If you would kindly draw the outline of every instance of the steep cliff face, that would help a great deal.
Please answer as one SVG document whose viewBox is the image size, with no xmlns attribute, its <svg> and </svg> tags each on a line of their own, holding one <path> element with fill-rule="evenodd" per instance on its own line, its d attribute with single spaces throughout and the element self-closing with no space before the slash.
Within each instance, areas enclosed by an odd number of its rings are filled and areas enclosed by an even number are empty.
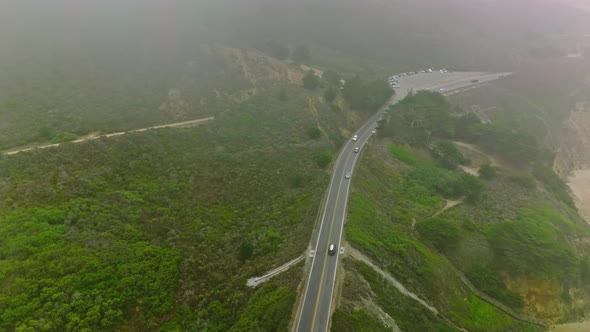
<svg viewBox="0 0 590 332">
<path fill-rule="evenodd" d="M 554 170 L 560 175 L 564 177 L 571 175 L 573 171 L 581 169 L 590 168 L 590 105 L 583 103 L 577 103 L 576 110 L 572 111 L 570 115 L 563 123 L 560 133 L 559 145 L 556 151 L 556 157 L 554 163 Z"/>
</svg>

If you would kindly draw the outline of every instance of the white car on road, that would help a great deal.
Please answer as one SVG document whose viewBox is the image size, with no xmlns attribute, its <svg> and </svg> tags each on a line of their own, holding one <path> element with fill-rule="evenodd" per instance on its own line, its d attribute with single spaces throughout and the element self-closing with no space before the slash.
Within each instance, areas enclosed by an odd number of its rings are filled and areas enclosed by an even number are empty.
<svg viewBox="0 0 590 332">
<path fill-rule="evenodd" d="M 358 135 L 354 135 L 352 138 L 352 141 L 357 141 L 358 139 Z"/>
</svg>

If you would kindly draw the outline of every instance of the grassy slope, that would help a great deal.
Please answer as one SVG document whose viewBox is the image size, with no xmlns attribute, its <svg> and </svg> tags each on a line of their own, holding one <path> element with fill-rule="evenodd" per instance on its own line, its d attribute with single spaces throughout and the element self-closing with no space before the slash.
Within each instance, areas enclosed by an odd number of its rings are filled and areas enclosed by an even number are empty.
<svg viewBox="0 0 590 332">
<path fill-rule="evenodd" d="M 297 87 L 284 86 L 267 92 L 219 115 L 215 122 L 205 126 L 183 129 L 165 129 L 20 154 L 0 159 L 2 178 L 0 182 L 2 238 L 0 273 L 2 280 L 0 299 L 0 327 L 29 326 L 38 330 L 74 328 L 112 328 L 116 326 L 130 330 L 165 329 L 224 331 L 231 327 L 241 330 L 257 326 L 262 329 L 284 329 L 289 319 L 300 274 L 299 268 L 256 291 L 245 286 L 246 279 L 260 274 L 301 254 L 306 246 L 330 173 L 316 165 L 316 154 L 326 151 L 333 152 L 347 126 L 357 124 L 342 111 L 333 112 L 328 105 L 315 101 L 312 113 L 309 102 L 316 97 Z M 314 141 L 308 137 L 308 130 L 319 122 L 327 136 Z M 84 309 L 95 306 L 92 316 Z M 69 265 L 61 264 L 66 256 L 70 261 Z M 270 306 L 277 310 L 271 314 L 266 309 Z M 242 245 L 251 249 L 241 252 Z M 93 301 L 99 295 L 102 302 Z"/>
<path fill-rule="evenodd" d="M 453 272 L 439 256 L 440 255 L 419 240 L 416 233 L 411 230 L 412 219 L 423 220 L 442 207 L 441 199 L 433 193 L 431 189 L 417 183 L 406 177 L 408 166 L 395 161 L 388 150 L 379 142 L 373 141 L 363 150 L 361 162 L 355 174 L 354 191 L 350 200 L 349 215 L 346 231 L 346 238 L 351 244 L 365 253 L 384 269 L 393 275 L 411 290 L 437 307 L 445 317 L 470 330 L 512 330 L 516 331 L 532 327 L 518 322 L 492 306 L 472 296 L 456 278 Z M 382 310 L 391 311 L 390 315 L 400 315 L 399 310 L 408 310 L 403 305 Z M 440 322 L 433 320 L 423 328 L 434 329 Z M 354 301 L 353 297 L 347 299 L 347 292 L 345 286 L 344 295 L 345 301 Z M 388 306 L 380 301 L 380 305 Z M 384 298 L 396 297 L 389 295 Z M 334 319 L 341 319 L 339 315 Z"/>
</svg>

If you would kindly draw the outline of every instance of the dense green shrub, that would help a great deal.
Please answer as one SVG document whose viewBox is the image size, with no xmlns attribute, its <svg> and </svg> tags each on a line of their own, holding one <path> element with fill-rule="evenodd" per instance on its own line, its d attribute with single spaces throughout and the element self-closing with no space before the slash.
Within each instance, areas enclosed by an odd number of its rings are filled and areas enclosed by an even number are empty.
<svg viewBox="0 0 590 332">
<path fill-rule="evenodd" d="M 322 134 L 321 130 L 317 127 L 310 127 L 309 129 L 308 127 L 307 133 L 310 139 L 316 139 L 320 138 Z"/>
<path fill-rule="evenodd" d="M 535 178 L 544 184 L 548 191 L 552 192 L 557 198 L 571 207 L 575 209 L 575 204 L 570 194 L 569 188 L 566 184 L 551 168 L 538 164 L 533 168 L 533 174 Z"/>
<path fill-rule="evenodd" d="M 261 287 L 256 292 L 251 298 L 247 305 L 243 314 L 238 321 L 229 331 L 272 331 L 287 330 L 293 306 L 295 302 L 296 294 L 290 289 L 275 282 L 272 282 Z"/>
<path fill-rule="evenodd" d="M 402 146 L 400 146 L 392 143 L 387 145 L 387 147 L 391 154 L 397 159 L 407 164 L 412 165 L 416 165 L 417 161 L 412 152 L 408 149 Z"/>
<path fill-rule="evenodd" d="M 54 144 L 56 143 L 60 143 L 72 141 L 76 139 L 77 139 L 77 135 L 67 132 L 62 132 L 57 134 L 52 138 L 51 138 L 50 142 Z"/>
<path fill-rule="evenodd" d="M 324 168 L 330 164 L 333 158 L 332 154 L 328 151 L 324 151 L 319 153 L 316 155 L 316 161 L 318 165 L 320 168 Z"/>
<path fill-rule="evenodd" d="M 365 82 L 358 76 L 357 76 L 347 81 L 342 91 L 342 95 L 350 104 L 352 108 L 365 111 L 370 112 L 381 106 L 393 95 L 393 91 L 384 80 L 377 80 L 369 82 Z"/>
<path fill-rule="evenodd" d="M 339 91 L 331 87 L 330 87 L 324 91 L 324 99 L 328 102 L 333 102 L 335 99 Z"/>
<path fill-rule="evenodd" d="M 409 95 L 398 103 L 391 106 L 384 120 L 380 122 L 380 135 L 383 137 L 392 137 L 397 141 L 403 143 L 420 146 L 429 146 L 432 138 L 451 138 L 453 135 L 453 121 L 450 115 L 451 107 L 441 94 L 424 91 L 420 91 L 412 95 Z"/>
<path fill-rule="evenodd" d="M 506 221 L 491 225 L 486 232 L 486 236 L 495 254 L 496 267 L 513 274 L 522 274 L 547 278 L 559 276 L 564 277 L 572 276 L 575 272 L 577 265 L 576 255 L 569 249 L 564 240 L 556 230 L 556 224 L 563 223 L 563 217 L 547 208 L 541 208 L 531 211 L 524 211 L 520 217 L 513 221 Z"/>
<path fill-rule="evenodd" d="M 460 229 L 456 224 L 440 218 L 434 218 L 419 222 L 415 226 L 417 231 L 435 247 L 439 250 L 443 252 L 456 246 L 461 236 Z"/>
<path fill-rule="evenodd" d="M 496 168 L 489 164 L 481 165 L 478 171 L 479 176 L 485 179 L 490 179 L 494 178 L 497 174 Z"/>
<path fill-rule="evenodd" d="M 318 87 L 320 82 L 319 79 L 312 70 L 308 70 L 303 79 L 303 87 L 309 90 L 314 90 Z"/>
<path fill-rule="evenodd" d="M 535 185 L 535 180 L 531 175 L 524 173 L 514 173 L 508 175 L 507 178 L 511 181 L 527 189 L 531 189 L 535 188 L 536 184 Z"/>
<path fill-rule="evenodd" d="M 515 309 L 520 310 L 524 305 L 524 301 L 520 295 L 507 289 L 506 285 L 502 280 L 501 276 L 497 274 L 494 270 L 487 266 L 477 265 L 465 274 L 471 282 L 481 291 L 507 305 Z"/>
<path fill-rule="evenodd" d="M 384 326 L 376 319 L 362 310 L 353 310 L 352 312 L 348 312 L 341 309 L 336 309 L 332 316 L 332 331 L 353 332 L 376 332 L 381 331 L 386 332 L 391 330 Z"/>
<path fill-rule="evenodd" d="M 443 167 L 450 169 L 456 169 L 457 166 L 462 165 L 466 165 L 470 162 L 454 145 L 451 141 L 446 140 L 442 140 L 435 143 L 430 149 L 431 154 L 440 162 Z"/>
</svg>

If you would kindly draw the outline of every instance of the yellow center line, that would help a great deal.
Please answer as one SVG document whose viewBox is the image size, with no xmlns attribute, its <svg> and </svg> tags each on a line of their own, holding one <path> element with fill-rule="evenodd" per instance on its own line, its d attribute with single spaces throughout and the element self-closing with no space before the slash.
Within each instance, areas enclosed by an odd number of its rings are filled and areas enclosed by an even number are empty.
<svg viewBox="0 0 590 332">
<path fill-rule="evenodd" d="M 326 266 L 328 259 L 326 258 L 323 265 L 322 271 L 320 277 L 320 283 L 317 294 L 316 299 L 312 321 L 311 328 L 312 332 L 315 324 L 317 310 L 318 308 L 321 291 L 323 284 L 324 274 Z M 343 181 L 342 177 L 338 185 L 338 190 L 336 200 L 334 205 L 334 209 L 331 221 L 329 232 L 331 235 L 333 227 L 336 214 L 337 206 L 342 186 Z M 352 154 L 350 152 L 344 164 L 344 174 L 346 174 L 346 166 Z M 334 249 L 339 250 L 338 247 Z M 317 254 L 317 248 L 316 251 Z"/>
</svg>

